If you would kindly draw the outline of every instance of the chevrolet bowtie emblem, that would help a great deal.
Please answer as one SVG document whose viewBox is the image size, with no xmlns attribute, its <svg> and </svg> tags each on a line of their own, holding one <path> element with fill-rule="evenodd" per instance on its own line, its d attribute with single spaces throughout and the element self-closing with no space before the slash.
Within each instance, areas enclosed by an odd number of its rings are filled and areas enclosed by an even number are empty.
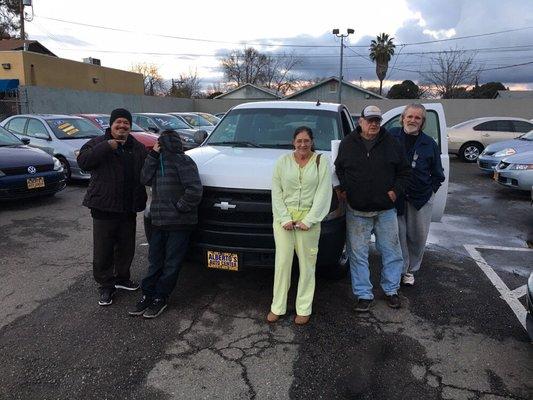
<svg viewBox="0 0 533 400">
<path fill-rule="evenodd" d="M 227 203 L 229 202 L 221 201 L 223 202 L 213 204 L 215 205 L 213 206 L 219 208 L 222 210 L 227 210 L 236 208 L 236 205 L 232 204 Z"/>
</svg>

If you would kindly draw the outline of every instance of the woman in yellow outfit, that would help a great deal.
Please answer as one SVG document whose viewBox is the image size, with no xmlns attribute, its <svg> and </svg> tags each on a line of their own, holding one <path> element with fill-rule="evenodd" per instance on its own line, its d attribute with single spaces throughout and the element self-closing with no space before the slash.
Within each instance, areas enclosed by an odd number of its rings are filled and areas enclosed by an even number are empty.
<svg viewBox="0 0 533 400">
<path fill-rule="evenodd" d="M 291 271 L 294 253 L 298 256 L 299 266 L 299 277 L 296 301 L 296 314 L 295 323 L 300 325 L 308 323 L 311 314 L 315 285 L 315 270 L 320 232 L 320 223 L 329 211 L 332 193 L 331 173 L 328 158 L 321 159 L 314 151 L 312 130 L 307 127 L 298 127 L 293 136 L 294 151 L 279 158 L 274 169 L 272 185 L 273 228 L 276 249 L 273 299 L 270 311 L 267 316 L 267 322 L 275 322 L 286 313 L 287 297 L 291 279 Z"/>
</svg>

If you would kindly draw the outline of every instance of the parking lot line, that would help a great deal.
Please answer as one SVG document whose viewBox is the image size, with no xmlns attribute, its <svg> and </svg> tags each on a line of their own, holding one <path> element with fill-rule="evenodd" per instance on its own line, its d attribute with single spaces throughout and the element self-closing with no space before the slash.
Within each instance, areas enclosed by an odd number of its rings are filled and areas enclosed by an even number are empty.
<svg viewBox="0 0 533 400">
<path fill-rule="evenodd" d="M 518 299 L 526 294 L 526 285 L 524 285 L 511 291 L 490 265 L 486 261 L 477 249 L 501 250 L 508 251 L 517 251 L 532 252 L 533 249 L 525 248 L 483 245 L 464 245 L 465 249 L 499 292 L 501 296 L 509 305 L 523 327 L 526 331 L 526 318 L 527 312 L 525 308 Z"/>
</svg>

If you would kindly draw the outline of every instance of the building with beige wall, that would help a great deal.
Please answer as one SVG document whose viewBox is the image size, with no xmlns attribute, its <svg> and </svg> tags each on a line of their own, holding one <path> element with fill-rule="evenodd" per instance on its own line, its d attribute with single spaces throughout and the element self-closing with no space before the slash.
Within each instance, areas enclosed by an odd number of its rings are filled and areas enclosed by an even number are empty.
<svg viewBox="0 0 533 400">
<path fill-rule="evenodd" d="M 18 79 L 21 86 L 37 86 L 97 92 L 139 95 L 144 95 L 143 77 L 141 74 L 70 60 L 28 51 L 0 51 L 0 79 Z"/>
</svg>

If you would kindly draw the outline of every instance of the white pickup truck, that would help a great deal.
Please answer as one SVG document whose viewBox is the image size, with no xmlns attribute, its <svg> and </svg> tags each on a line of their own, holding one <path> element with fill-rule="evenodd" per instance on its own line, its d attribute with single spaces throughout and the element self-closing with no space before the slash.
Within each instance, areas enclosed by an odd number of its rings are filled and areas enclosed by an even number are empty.
<svg viewBox="0 0 533 400">
<path fill-rule="evenodd" d="M 193 252 L 205 266 L 210 268 L 237 271 L 247 268 L 273 268 L 275 249 L 272 229 L 271 190 L 272 174 L 275 162 L 283 154 L 292 150 L 292 134 L 298 126 L 305 125 L 313 128 L 315 149 L 331 159 L 331 141 L 341 139 L 355 128 L 347 107 L 338 104 L 311 102 L 273 101 L 241 104 L 229 111 L 201 146 L 186 152 L 197 164 L 204 189 L 204 194 L 199 213 L 199 225 L 193 240 Z M 339 202 L 334 190 L 330 212 L 322 222 L 317 268 L 327 275 L 338 276 L 347 270 L 347 261 L 344 253 L 345 231 L 345 220 L 343 203 Z M 428 111 L 425 132 L 436 140 L 440 147 L 446 178 L 449 174 L 449 162 L 446 138 L 446 123 L 443 109 L 440 104 L 424 104 Z M 446 202 L 448 178 L 437 193 L 434 209 L 433 220 L 438 221 L 442 216 Z M 403 106 L 384 113 L 383 124 L 386 129 L 398 126 Z"/>
</svg>

